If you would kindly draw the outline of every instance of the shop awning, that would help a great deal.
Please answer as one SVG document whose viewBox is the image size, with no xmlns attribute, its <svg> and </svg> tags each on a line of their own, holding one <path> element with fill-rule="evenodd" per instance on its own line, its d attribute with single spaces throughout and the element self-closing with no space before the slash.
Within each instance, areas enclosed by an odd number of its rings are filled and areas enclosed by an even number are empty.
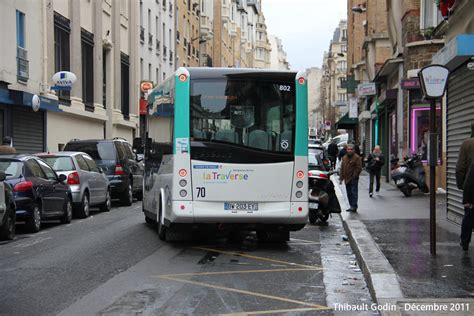
<svg viewBox="0 0 474 316">
<path fill-rule="evenodd" d="M 358 123 L 358 118 L 349 118 L 348 113 L 347 113 L 341 117 L 336 123 L 336 129 L 355 129 Z"/>
<path fill-rule="evenodd" d="M 378 83 L 385 81 L 387 76 L 397 71 L 400 63 L 403 63 L 403 58 L 399 57 L 397 58 L 392 58 L 387 60 L 380 69 L 376 75 L 373 81 L 374 82 L 380 82 Z"/>
</svg>

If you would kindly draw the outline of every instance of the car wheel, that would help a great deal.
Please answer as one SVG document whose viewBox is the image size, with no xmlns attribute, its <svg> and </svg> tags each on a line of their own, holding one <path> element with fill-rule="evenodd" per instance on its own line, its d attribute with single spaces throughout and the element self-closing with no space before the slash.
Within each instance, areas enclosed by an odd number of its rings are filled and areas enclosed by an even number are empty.
<svg viewBox="0 0 474 316">
<path fill-rule="evenodd" d="M 103 212 L 109 212 L 111 209 L 111 204 L 112 206 L 110 191 L 108 188 L 107 190 L 105 203 L 101 205 L 100 210 Z"/>
<path fill-rule="evenodd" d="M 150 225 L 156 225 L 157 223 L 155 220 L 145 215 L 145 222 Z"/>
<path fill-rule="evenodd" d="M 64 214 L 61 218 L 60 220 L 62 224 L 67 224 L 71 223 L 72 219 L 72 203 L 69 197 L 67 197 L 66 200 L 66 204 L 64 208 Z"/>
<path fill-rule="evenodd" d="M 138 201 L 142 201 L 143 199 L 143 191 L 138 192 L 135 196 L 136 197 Z"/>
<path fill-rule="evenodd" d="M 412 196 L 412 192 L 411 188 L 407 185 L 406 185 L 400 189 L 401 191 L 405 196 L 405 197 L 409 197 Z"/>
<path fill-rule="evenodd" d="M 84 193 L 80 207 L 79 212 L 79 214 L 78 214 L 80 218 L 85 218 L 89 217 L 90 213 L 90 206 L 89 197 L 87 192 L 84 192 Z"/>
<path fill-rule="evenodd" d="M 10 207 L 10 213 L 6 219 L 5 223 L 4 224 L 0 229 L 0 239 L 3 240 L 12 240 L 14 239 L 15 231 L 15 221 L 16 215 L 14 207 Z"/>
<path fill-rule="evenodd" d="M 41 207 L 39 203 L 36 203 L 33 209 L 32 214 L 32 218 L 29 218 L 26 222 L 26 226 L 28 231 L 34 233 L 36 233 L 40 231 L 41 227 Z"/>
<path fill-rule="evenodd" d="M 127 188 L 120 198 L 121 204 L 124 206 L 131 206 L 133 202 L 133 191 L 132 184 L 133 183 L 129 182 Z"/>
<path fill-rule="evenodd" d="M 168 228 L 164 225 L 163 225 L 161 220 L 162 214 L 162 207 L 160 202 L 159 214 L 157 219 L 158 225 L 158 236 L 160 240 L 166 241 L 167 229 Z"/>
</svg>

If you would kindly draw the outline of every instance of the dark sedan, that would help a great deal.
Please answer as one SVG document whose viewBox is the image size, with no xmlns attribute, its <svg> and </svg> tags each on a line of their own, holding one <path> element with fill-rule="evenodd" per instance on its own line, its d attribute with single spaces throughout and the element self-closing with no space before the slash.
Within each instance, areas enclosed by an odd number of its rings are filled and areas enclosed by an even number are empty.
<svg viewBox="0 0 474 316">
<path fill-rule="evenodd" d="M 6 182 L 12 186 L 16 208 L 16 221 L 25 221 L 27 228 L 30 232 L 38 232 L 41 228 L 41 224 L 42 220 L 58 219 L 63 223 L 70 223 L 72 218 L 72 205 L 71 194 L 68 187 L 65 183 L 66 178 L 64 175 L 58 176 L 53 169 L 42 160 L 37 157 L 26 155 L 0 155 L 0 170 L 6 174 Z"/>
<path fill-rule="evenodd" d="M 15 218 L 16 220 L 15 206 L 13 194 L 11 186 L 3 181 L 6 179 L 6 174 L 0 171 L 0 240 L 11 240 L 14 238 L 15 230 Z"/>
</svg>

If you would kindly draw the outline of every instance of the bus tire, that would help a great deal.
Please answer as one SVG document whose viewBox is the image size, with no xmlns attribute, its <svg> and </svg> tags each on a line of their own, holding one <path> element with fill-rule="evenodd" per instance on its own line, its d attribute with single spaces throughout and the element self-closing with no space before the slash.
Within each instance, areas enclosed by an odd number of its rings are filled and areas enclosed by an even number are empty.
<svg viewBox="0 0 474 316">
<path fill-rule="evenodd" d="M 160 240 L 165 241 L 166 241 L 167 232 L 167 228 L 164 224 L 163 225 L 161 220 L 162 216 L 162 210 L 163 208 L 160 202 L 159 212 L 157 220 L 158 224 L 158 236 Z M 160 200 L 161 202 L 161 199 Z"/>
</svg>

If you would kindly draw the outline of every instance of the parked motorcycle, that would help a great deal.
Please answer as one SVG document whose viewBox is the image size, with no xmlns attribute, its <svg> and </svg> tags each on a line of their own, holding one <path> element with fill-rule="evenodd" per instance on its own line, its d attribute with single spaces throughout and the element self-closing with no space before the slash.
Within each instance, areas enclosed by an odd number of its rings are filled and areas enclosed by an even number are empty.
<svg viewBox="0 0 474 316">
<path fill-rule="evenodd" d="M 397 186 L 400 190 L 406 197 L 411 197 L 413 189 L 418 189 L 424 193 L 428 193 L 429 189 L 426 183 L 426 175 L 420 155 L 414 155 L 405 157 L 403 162 L 399 163 L 399 159 L 395 158 L 391 160 L 392 166 L 391 176 Z"/>
<path fill-rule="evenodd" d="M 328 172 L 323 170 L 309 170 L 308 174 L 309 180 L 309 220 L 311 224 L 317 223 L 322 224 L 326 223 L 331 213 L 339 213 L 342 211 L 334 189 L 334 185 L 330 179 L 331 175 L 337 173 L 333 171 Z"/>
</svg>

